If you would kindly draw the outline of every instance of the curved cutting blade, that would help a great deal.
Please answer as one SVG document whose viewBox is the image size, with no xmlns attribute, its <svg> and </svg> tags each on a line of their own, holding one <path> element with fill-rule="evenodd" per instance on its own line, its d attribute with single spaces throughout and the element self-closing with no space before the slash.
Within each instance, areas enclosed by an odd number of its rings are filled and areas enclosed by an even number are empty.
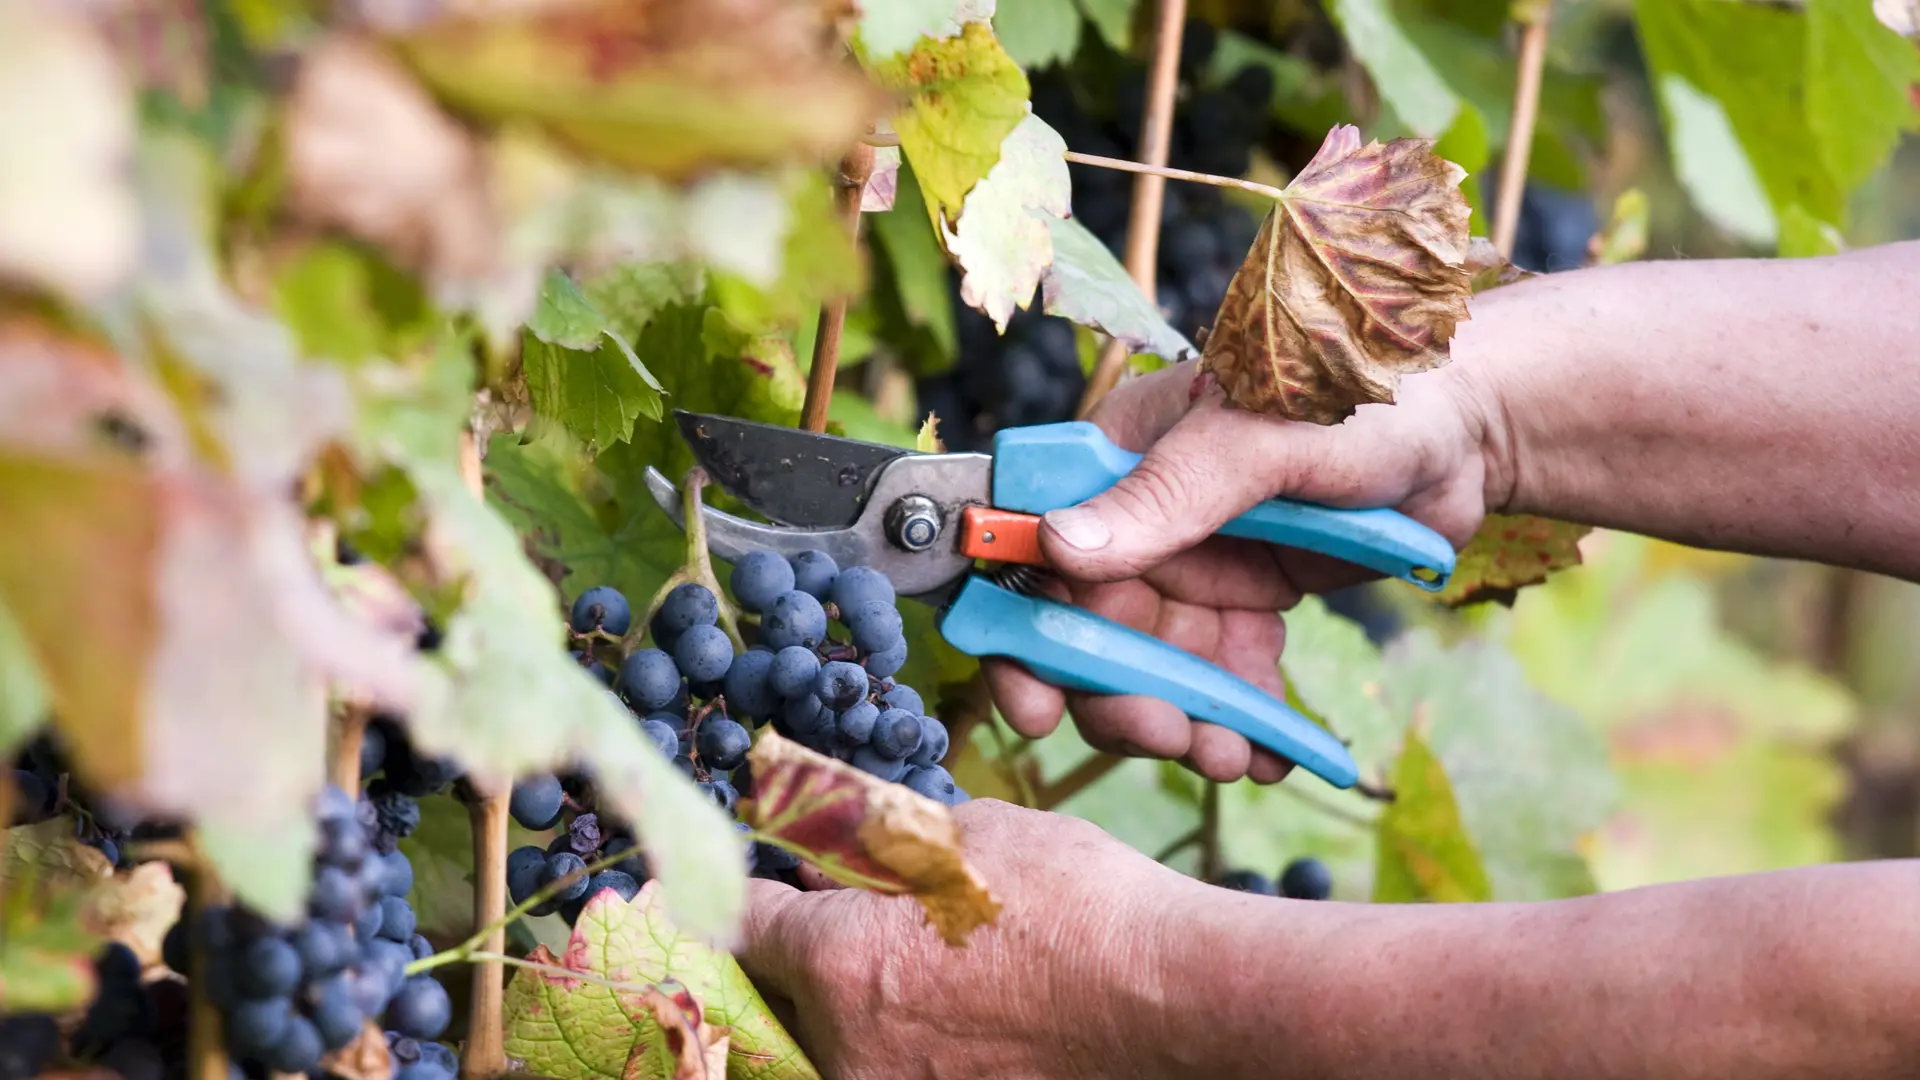
<svg viewBox="0 0 1920 1080">
<path fill-rule="evenodd" d="M 911 452 L 899 448 L 722 416 L 674 410 L 675 421 L 698 462 L 715 482 L 758 512 L 778 523 L 805 528 L 844 528 L 853 525 L 865 505 L 876 477 L 884 465 Z"/>
</svg>

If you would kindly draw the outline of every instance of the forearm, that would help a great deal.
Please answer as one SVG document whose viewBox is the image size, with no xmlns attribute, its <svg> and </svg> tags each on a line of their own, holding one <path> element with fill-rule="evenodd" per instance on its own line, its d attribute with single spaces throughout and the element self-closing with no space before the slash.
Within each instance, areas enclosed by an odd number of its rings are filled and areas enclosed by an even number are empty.
<svg viewBox="0 0 1920 1080">
<path fill-rule="evenodd" d="M 1485 294 L 1455 340 L 1455 365 L 1497 405 L 1489 426 L 1489 509 L 1531 513 L 1659 536 L 1696 545 L 1823 561 L 1920 579 L 1920 329 L 1920 243 L 1905 243 L 1822 259 L 1652 262 L 1554 275 Z"/>
<path fill-rule="evenodd" d="M 1227 1077 L 1554 1077 L 1558 1080 L 1730 1076 L 1752 1080 L 1819 1075 L 1857 1078 L 1912 1076 L 1920 1044 L 1920 861 L 1848 865 L 1664 886 L 1561 902 L 1471 905 L 1343 905 L 1240 898 L 1198 921 L 1189 959 L 1174 959 L 1167 992 L 1166 1074 Z"/>
</svg>

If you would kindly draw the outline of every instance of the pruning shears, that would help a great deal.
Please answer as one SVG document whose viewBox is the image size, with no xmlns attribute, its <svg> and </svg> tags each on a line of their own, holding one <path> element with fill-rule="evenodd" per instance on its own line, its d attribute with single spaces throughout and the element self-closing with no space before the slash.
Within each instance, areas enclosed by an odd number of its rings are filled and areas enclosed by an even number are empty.
<svg viewBox="0 0 1920 1080">
<path fill-rule="evenodd" d="M 675 421 L 698 462 L 715 482 L 773 524 L 763 524 L 703 506 L 710 553 L 730 563 L 759 548 L 789 554 L 823 550 L 842 568 L 862 564 L 888 576 L 900 596 L 935 607 L 941 636 L 967 655 L 1011 658 L 1054 686 L 1097 693 L 1152 696 L 1171 703 L 1195 719 L 1224 726 L 1343 789 L 1357 783 L 1358 768 L 1344 744 L 1330 732 L 1249 682 L 1155 637 L 1034 593 L 1045 562 L 1038 539 L 1039 515 L 1085 501 L 1114 485 L 1141 457 L 1117 447 L 1091 422 L 1069 422 L 1000 430 L 989 453 L 925 453 L 762 423 L 675 410 Z M 1222 527 L 1219 533 L 1327 554 L 1435 592 L 1444 587 L 1454 568 L 1454 549 L 1440 534 L 1392 510 L 1348 510 L 1278 499 L 1261 503 Z M 684 529 L 680 492 L 667 477 L 650 467 L 646 479 L 655 502 Z M 1000 565 L 983 572 L 979 561 Z"/>
</svg>

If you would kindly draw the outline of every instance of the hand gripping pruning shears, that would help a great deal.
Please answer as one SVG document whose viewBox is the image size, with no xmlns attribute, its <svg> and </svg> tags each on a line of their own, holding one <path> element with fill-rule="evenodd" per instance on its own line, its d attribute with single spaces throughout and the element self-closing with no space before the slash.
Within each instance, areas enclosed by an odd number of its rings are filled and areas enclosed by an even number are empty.
<svg viewBox="0 0 1920 1080">
<path fill-rule="evenodd" d="M 1226 727 L 1343 789 L 1357 783 L 1358 769 L 1346 746 L 1329 731 L 1247 681 L 1155 637 L 1032 592 L 1045 561 L 1038 540 L 1039 515 L 1085 501 L 1117 483 L 1141 458 L 1114 445 L 1090 422 L 1073 422 L 1004 429 L 995 436 L 992 453 L 925 453 L 726 417 L 675 411 L 679 429 L 711 479 L 773 524 L 764 524 L 703 507 L 710 552 L 730 563 L 759 548 L 790 555 L 812 549 L 826 552 L 843 568 L 863 564 L 888 576 L 900 596 L 932 605 L 942 637 L 967 655 L 1011 658 L 1054 686 L 1103 694 L 1145 695 L 1168 701 L 1195 719 Z M 1218 533 L 1323 553 L 1437 592 L 1454 569 L 1454 549 L 1441 535 L 1399 513 L 1384 509 L 1347 510 L 1277 499 L 1259 504 L 1220 528 Z M 648 469 L 649 492 L 677 525 L 685 526 L 679 492 L 662 473 Z M 1002 565 L 998 571 L 981 572 L 976 560 Z"/>
</svg>

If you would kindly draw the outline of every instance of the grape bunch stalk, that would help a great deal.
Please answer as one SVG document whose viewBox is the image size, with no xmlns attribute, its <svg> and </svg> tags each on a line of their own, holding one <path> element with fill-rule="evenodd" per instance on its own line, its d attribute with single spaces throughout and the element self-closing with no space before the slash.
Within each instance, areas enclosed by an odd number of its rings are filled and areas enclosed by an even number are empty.
<svg viewBox="0 0 1920 1080">
<path fill-rule="evenodd" d="M 650 644 L 620 656 L 601 656 L 603 649 L 627 637 L 635 619 L 631 605 L 619 591 L 600 585 L 578 594 L 568 616 L 577 660 L 602 679 L 654 745 L 730 816 L 753 790 L 748 756 L 756 731 L 770 724 L 783 736 L 943 804 L 956 805 L 968 797 L 941 764 L 949 749 L 948 729 L 928 712 L 919 693 L 891 678 L 905 666 L 909 651 L 893 585 L 883 574 L 866 567 L 839 568 L 827 553 L 809 550 L 789 558 L 767 550 L 743 555 L 732 570 L 729 592 L 748 617 L 743 632 L 753 640 L 741 651 L 719 624 L 719 598 L 706 586 L 689 581 L 670 589 L 646 624 Z M 609 889 L 630 901 L 649 876 L 630 829 L 597 810 L 591 783 L 577 772 L 523 776 L 513 787 L 509 812 L 524 829 L 557 831 L 547 846 L 526 845 L 509 853 L 507 869 L 509 895 L 520 906 L 547 892 L 529 911 L 575 921 L 590 899 Z M 791 881 L 800 859 L 775 844 L 745 840 L 748 872 Z"/>
</svg>

